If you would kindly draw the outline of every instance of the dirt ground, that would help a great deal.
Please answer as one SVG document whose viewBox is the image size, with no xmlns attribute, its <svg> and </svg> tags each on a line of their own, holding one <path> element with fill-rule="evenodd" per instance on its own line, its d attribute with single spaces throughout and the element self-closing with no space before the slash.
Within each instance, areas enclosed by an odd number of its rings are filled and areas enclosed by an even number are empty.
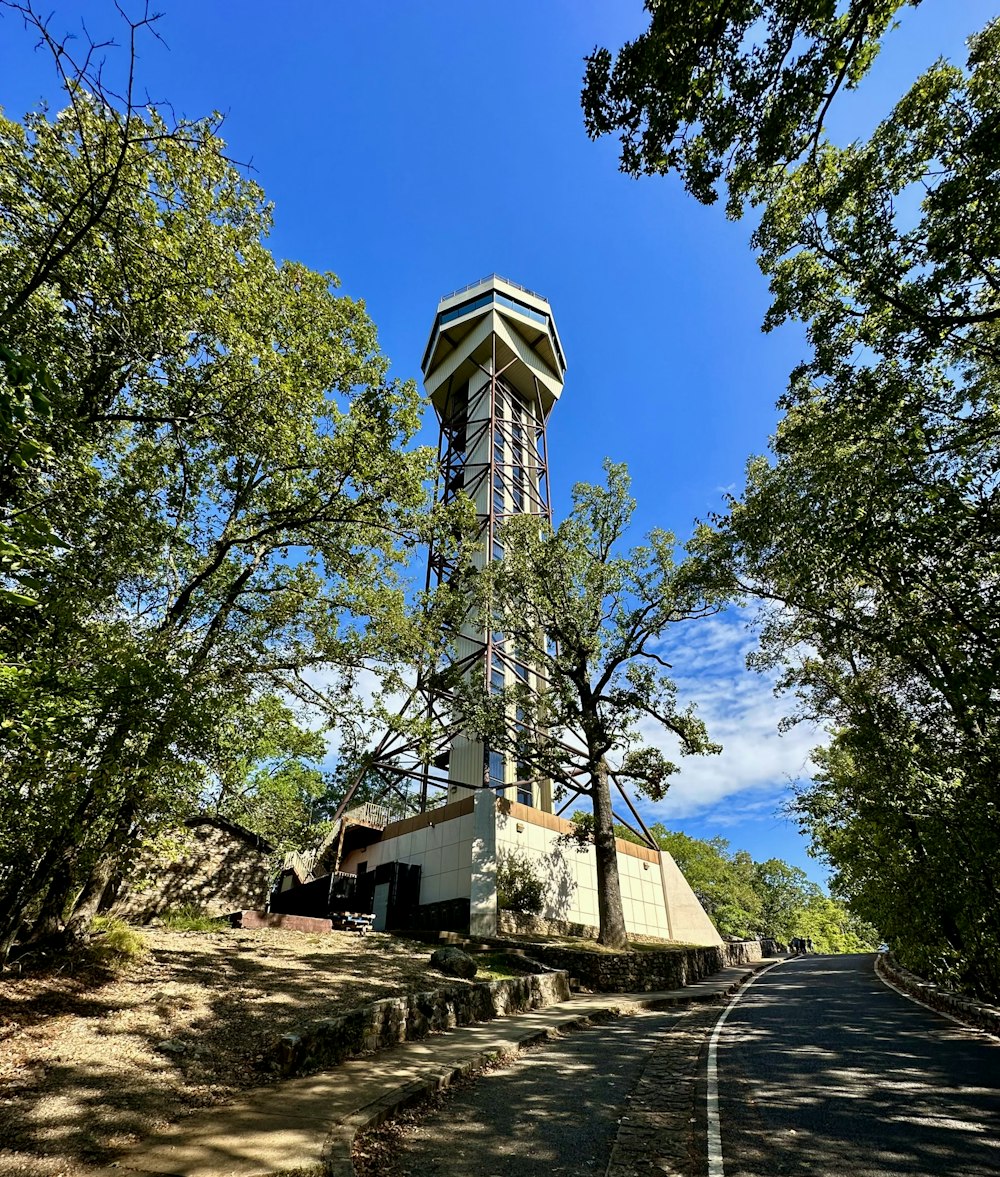
<svg viewBox="0 0 1000 1177">
<path fill-rule="evenodd" d="M 362 937 L 347 933 L 313 934 L 273 930 L 226 930 L 215 932 L 145 931 L 149 956 L 116 977 L 94 972 L 18 976 L 13 970 L 0 976 L 0 1177 L 83 1177 L 90 1165 L 106 1164 L 121 1148 L 199 1108 L 227 1102 L 241 1090 L 269 1082 L 259 1063 L 269 1044 L 301 1025 L 384 997 L 436 987 L 442 978 L 428 969 L 430 947 L 375 933 Z"/>
</svg>

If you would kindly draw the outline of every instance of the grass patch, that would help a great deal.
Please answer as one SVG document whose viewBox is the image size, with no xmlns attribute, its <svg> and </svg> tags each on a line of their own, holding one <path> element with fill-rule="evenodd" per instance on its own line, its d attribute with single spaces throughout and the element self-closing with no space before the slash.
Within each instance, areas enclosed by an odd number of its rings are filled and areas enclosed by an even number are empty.
<svg viewBox="0 0 1000 1177">
<path fill-rule="evenodd" d="M 163 926 L 168 930 L 175 931 L 218 931 L 223 925 L 224 917 L 211 917 L 202 910 L 191 904 L 187 904 L 164 912 L 161 918 Z"/>
<path fill-rule="evenodd" d="M 646 952 L 650 951 L 681 952 L 700 947 L 705 947 L 683 942 L 667 942 L 631 941 L 628 950 Z"/>
<path fill-rule="evenodd" d="M 519 968 L 515 962 L 517 958 L 503 952 L 491 952 L 474 955 L 478 970 L 475 981 L 487 981 L 509 979 L 526 975 L 530 970 L 523 966 Z"/>
<path fill-rule="evenodd" d="M 87 956 L 92 963 L 104 968 L 117 971 L 142 960 L 148 955 L 149 949 L 144 937 L 135 929 L 120 919 L 112 917 L 96 917 L 92 926 L 92 939 L 87 948 Z"/>
</svg>

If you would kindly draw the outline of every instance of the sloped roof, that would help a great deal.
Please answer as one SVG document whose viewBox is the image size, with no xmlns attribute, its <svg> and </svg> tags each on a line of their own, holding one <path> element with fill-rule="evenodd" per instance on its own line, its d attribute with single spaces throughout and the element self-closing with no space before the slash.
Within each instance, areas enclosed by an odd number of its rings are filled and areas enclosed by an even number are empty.
<svg viewBox="0 0 1000 1177">
<path fill-rule="evenodd" d="M 277 848 L 265 838 L 230 820 L 219 815 L 205 814 L 186 819 L 184 825 L 191 829 L 203 826 L 210 826 L 230 834 L 262 853 L 273 854 Z"/>
</svg>

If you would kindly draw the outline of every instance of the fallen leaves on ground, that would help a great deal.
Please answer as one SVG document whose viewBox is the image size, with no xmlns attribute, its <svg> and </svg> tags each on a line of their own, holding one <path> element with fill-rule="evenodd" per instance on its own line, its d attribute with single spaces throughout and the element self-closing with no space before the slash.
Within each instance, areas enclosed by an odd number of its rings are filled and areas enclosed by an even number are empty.
<svg viewBox="0 0 1000 1177">
<path fill-rule="evenodd" d="M 225 1103 L 244 1090 L 270 1081 L 260 1064 L 266 1051 L 279 1037 L 315 1019 L 336 1014 L 377 999 L 438 986 L 441 976 L 428 972 L 429 947 L 387 935 L 226 929 L 215 932 L 143 931 L 150 950 L 147 957 L 117 976 L 99 972 L 4 973 L 0 982 L 0 1177 L 84 1177 L 89 1165 L 106 1164 L 121 1149 L 199 1108 Z"/>
</svg>

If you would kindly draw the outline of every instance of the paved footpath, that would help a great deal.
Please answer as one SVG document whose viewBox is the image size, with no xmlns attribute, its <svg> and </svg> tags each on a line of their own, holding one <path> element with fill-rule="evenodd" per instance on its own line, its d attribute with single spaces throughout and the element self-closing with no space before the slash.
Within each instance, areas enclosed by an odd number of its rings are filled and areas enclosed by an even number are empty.
<svg viewBox="0 0 1000 1177">
<path fill-rule="evenodd" d="M 406 1130 L 376 1141 L 362 1139 L 355 1155 L 366 1158 L 364 1172 L 371 1177 L 403 1177 L 406 1173 L 428 1177 L 537 1177 L 541 1173 L 567 1177 L 671 1173 L 692 1174 L 699 1171 L 694 1155 L 704 1153 L 702 1138 L 696 1141 L 695 1075 L 701 1046 L 722 1009 L 722 1001 L 667 1010 L 641 1010 L 631 1016 L 578 1030 L 459 1086 L 428 1113 L 419 1112 Z"/>
<path fill-rule="evenodd" d="M 690 1177 L 704 1173 L 704 1127 L 696 1104 L 701 1092 L 698 1082 L 698 1069 L 702 1048 L 720 1015 L 719 1002 L 692 1007 L 674 1026 L 659 1047 L 650 1056 L 644 1071 L 630 1097 L 626 1113 L 622 1118 L 605 1177 L 638 1177 L 655 1173 L 664 1177 Z"/>
<path fill-rule="evenodd" d="M 195 1113 L 170 1130 L 149 1139 L 101 1173 L 120 1176 L 127 1173 L 201 1177 L 354 1177 L 351 1150 L 356 1133 L 383 1121 L 398 1109 L 499 1057 L 572 1028 L 618 1014 L 716 1001 L 748 979 L 758 967 L 730 968 L 682 989 L 658 993 L 575 995 L 567 1001 L 533 1012 L 460 1028 L 348 1061 L 333 1070 L 261 1088 L 236 1103 Z M 626 1130 L 612 1158 L 615 1177 L 626 1177 L 629 1153 L 653 1147 L 644 1133 L 630 1141 Z"/>
</svg>

